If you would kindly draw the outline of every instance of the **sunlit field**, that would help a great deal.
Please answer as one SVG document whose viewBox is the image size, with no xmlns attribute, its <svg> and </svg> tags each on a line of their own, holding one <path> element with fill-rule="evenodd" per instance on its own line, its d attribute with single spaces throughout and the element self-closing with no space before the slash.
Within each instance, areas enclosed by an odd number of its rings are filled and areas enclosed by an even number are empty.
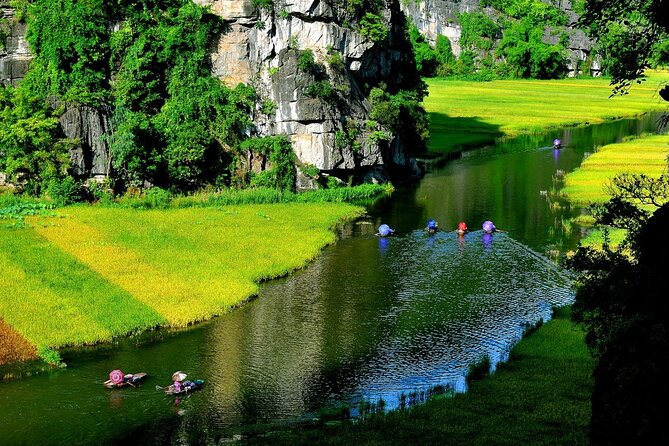
<svg viewBox="0 0 669 446">
<path fill-rule="evenodd" d="M 274 204 L 164 210 L 140 210 L 83 206 L 68 207 L 58 210 L 60 217 L 32 217 L 27 220 L 31 227 L 17 228 L 0 228 L 0 286 L 4 290 L 0 303 L 0 318 L 38 348 L 87 344 L 109 340 L 117 336 L 158 326 L 182 326 L 226 312 L 256 293 L 259 281 L 281 275 L 303 266 L 325 246 L 335 240 L 333 228 L 338 222 L 359 216 L 364 209 L 352 205 L 339 203 Z"/>
<path fill-rule="evenodd" d="M 597 123 L 616 118 L 639 115 L 649 111 L 666 109 L 666 102 L 662 101 L 657 92 L 660 82 L 669 80 L 669 72 L 652 72 L 643 84 L 634 86 L 628 95 L 610 98 L 611 88 L 608 80 L 598 78 L 549 80 L 501 80 L 489 82 L 479 82 L 442 79 L 427 79 L 429 94 L 424 103 L 430 115 L 430 151 L 446 153 L 471 145 L 478 145 L 492 142 L 495 138 L 537 132 L 550 128 Z"/>
<path fill-rule="evenodd" d="M 667 169 L 667 156 L 669 152 L 669 135 L 651 135 L 620 143 L 608 145 L 601 148 L 595 153 L 586 158 L 580 167 L 566 176 L 565 181 L 565 186 L 562 192 L 571 202 L 580 204 L 599 203 L 607 201 L 610 197 L 607 186 L 612 178 L 619 174 L 624 173 L 644 174 L 658 177 Z"/>
</svg>

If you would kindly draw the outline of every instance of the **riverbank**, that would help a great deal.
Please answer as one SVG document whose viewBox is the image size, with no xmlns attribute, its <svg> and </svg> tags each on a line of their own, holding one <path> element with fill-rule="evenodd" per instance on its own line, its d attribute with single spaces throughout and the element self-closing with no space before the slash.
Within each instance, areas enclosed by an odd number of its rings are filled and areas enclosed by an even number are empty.
<svg viewBox="0 0 669 446">
<path fill-rule="evenodd" d="M 642 174 L 657 178 L 666 171 L 669 148 L 669 135 L 645 135 L 622 142 L 603 146 L 584 160 L 580 167 L 566 175 L 564 187 L 558 192 L 574 205 L 586 207 L 591 204 L 598 204 L 606 202 L 610 197 L 607 187 L 613 177 L 623 173 Z M 604 242 L 604 233 L 602 228 L 593 228 L 581 242 L 582 245 L 600 248 Z M 618 246 L 626 236 L 626 231 L 619 228 L 608 228 L 608 243 L 613 247 Z"/>
<path fill-rule="evenodd" d="M 430 152 L 446 154 L 467 148 L 493 143 L 496 138 L 516 136 L 520 134 L 540 132 L 552 128 L 586 125 L 622 117 L 633 117 L 652 111 L 666 110 L 666 103 L 659 98 L 657 91 L 660 82 L 669 80 L 669 71 L 651 71 L 643 85 L 634 86 L 628 95 L 610 98 L 611 88 L 609 81 L 601 78 L 546 80 L 501 80 L 489 82 L 480 82 L 443 79 L 426 79 L 429 89 L 429 96 L 425 98 L 424 105 L 429 114 L 431 137 L 429 147 Z"/>
<path fill-rule="evenodd" d="M 259 281 L 280 276 L 302 267 L 317 255 L 323 247 L 335 241 L 334 227 L 341 222 L 355 218 L 364 212 L 364 208 L 344 203 L 288 203 L 196 208 L 141 210 L 95 206 L 75 206 L 58 209 L 55 215 L 26 217 L 27 224 L 0 227 L 0 284 L 5 296 L 0 302 L 0 319 L 28 342 L 22 350 L 25 354 L 35 347 L 44 360 L 56 362 L 59 358 L 51 349 L 72 345 L 93 344 L 135 332 L 162 326 L 184 326 L 225 312 L 256 294 Z"/>
<path fill-rule="evenodd" d="M 586 158 L 579 168 L 567 174 L 565 178 L 565 186 L 560 192 L 572 203 L 582 205 L 605 202 L 611 197 L 606 187 L 612 178 L 622 173 L 643 174 L 653 177 L 658 177 L 666 171 L 669 152 L 669 135 L 647 135 L 619 143 L 604 146 Z"/>
<path fill-rule="evenodd" d="M 400 445 L 409 444 L 557 444 L 572 445 L 587 444 L 587 432 L 590 416 L 591 373 L 594 363 L 585 346 L 583 331 L 571 322 L 569 309 L 559 309 L 552 320 L 524 339 L 512 350 L 509 362 L 502 364 L 492 376 L 472 383 L 467 393 L 458 394 L 451 398 L 433 400 L 405 411 L 396 411 L 383 415 L 374 415 L 363 422 L 321 426 L 299 430 L 280 430 L 263 436 L 250 438 L 250 442 L 256 444 L 325 444 L 329 445 L 358 444 Z"/>
</svg>

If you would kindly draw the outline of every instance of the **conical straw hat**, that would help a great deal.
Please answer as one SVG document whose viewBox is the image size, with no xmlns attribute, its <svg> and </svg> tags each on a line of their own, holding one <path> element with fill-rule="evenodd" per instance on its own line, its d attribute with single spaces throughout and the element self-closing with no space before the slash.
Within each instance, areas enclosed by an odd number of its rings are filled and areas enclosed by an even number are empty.
<svg viewBox="0 0 669 446">
<path fill-rule="evenodd" d="M 181 382 L 182 381 L 187 377 L 187 374 L 181 371 L 176 371 L 172 376 L 172 380 Z"/>
</svg>

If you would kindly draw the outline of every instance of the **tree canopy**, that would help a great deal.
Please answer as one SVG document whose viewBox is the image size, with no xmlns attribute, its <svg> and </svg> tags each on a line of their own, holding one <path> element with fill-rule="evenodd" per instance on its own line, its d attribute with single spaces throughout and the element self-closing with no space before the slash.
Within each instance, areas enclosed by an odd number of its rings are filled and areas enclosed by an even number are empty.
<svg viewBox="0 0 669 446">
<path fill-rule="evenodd" d="M 665 418 L 660 415 L 669 397 L 669 357 L 666 353 L 669 349 L 669 286 L 665 277 L 666 256 L 669 251 L 669 178 L 665 174 L 657 180 L 641 175 L 622 175 L 613 180 L 611 190 L 614 196 L 609 202 L 595 209 L 594 214 L 600 223 L 626 228 L 629 232 L 626 241 L 615 251 L 605 244 L 602 251 L 581 247 L 569 263 L 581 272 L 573 315 L 586 328 L 586 341 L 597 362 L 594 373 L 595 386 L 592 398 L 592 416 L 590 434 L 592 444 L 666 444 Z M 614 60 L 613 77 L 614 93 L 625 93 L 643 74 L 655 43 L 667 35 L 669 23 L 666 0 L 634 0 L 623 2 L 608 0 L 589 0 L 585 5 L 584 23 L 589 26 L 591 35 L 598 38 Z"/>
</svg>

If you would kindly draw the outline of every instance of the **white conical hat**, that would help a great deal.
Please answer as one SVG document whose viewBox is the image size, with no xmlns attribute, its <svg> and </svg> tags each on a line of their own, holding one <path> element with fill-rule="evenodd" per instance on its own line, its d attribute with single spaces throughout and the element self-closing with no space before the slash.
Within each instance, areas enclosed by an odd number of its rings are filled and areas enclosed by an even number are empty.
<svg viewBox="0 0 669 446">
<path fill-rule="evenodd" d="M 176 371 L 172 376 L 172 380 L 175 381 L 183 381 L 187 376 L 187 374 L 181 371 Z"/>
</svg>

